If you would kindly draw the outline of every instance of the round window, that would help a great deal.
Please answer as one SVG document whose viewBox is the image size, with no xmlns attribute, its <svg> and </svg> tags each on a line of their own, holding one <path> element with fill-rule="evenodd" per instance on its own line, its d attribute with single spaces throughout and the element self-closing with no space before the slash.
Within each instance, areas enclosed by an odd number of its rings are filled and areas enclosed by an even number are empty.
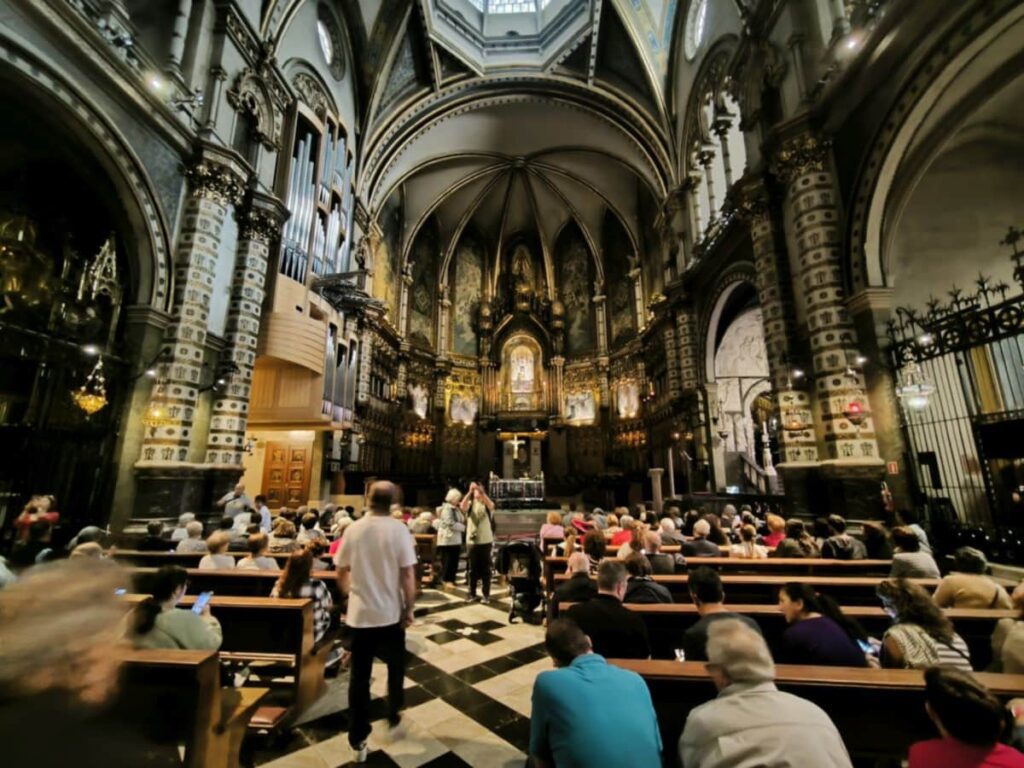
<svg viewBox="0 0 1024 768">
<path fill-rule="evenodd" d="M 688 12 L 684 41 L 684 51 L 687 61 L 693 61 L 705 39 L 707 16 L 707 0 L 691 0 Z"/>
</svg>

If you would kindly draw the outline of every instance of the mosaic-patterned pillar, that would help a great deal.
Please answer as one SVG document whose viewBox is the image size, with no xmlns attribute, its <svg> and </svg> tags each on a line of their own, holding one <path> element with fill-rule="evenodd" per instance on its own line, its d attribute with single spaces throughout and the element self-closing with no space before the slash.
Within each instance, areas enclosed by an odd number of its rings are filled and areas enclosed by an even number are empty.
<svg viewBox="0 0 1024 768">
<path fill-rule="evenodd" d="M 797 250 L 798 277 L 796 288 L 802 296 L 806 309 L 815 391 L 819 413 L 818 427 L 819 449 L 824 459 L 850 463 L 878 463 L 879 457 L 863 374 L 855 367 L 859 352 L 855 330 L 847 310 L 841 263 L 841 221 L 828 144 L 812 135 L 804 135 L 783 144 L 776 156 L 773 171 L 787 186 Z M 864 419 L 858 427 L 848 417 L 851 403 L 856 403 Z"/>
<path fill-rule="evenodd" d="M 696 390 L 699 385 L 698 344 L 696 320 L 693 307 L 687 304 L 678 308 L 675 316 L 679 369 L 679 383 L 683 392 Z"/>
<path fill-rule="evenodd" d="M 241 179 L 227 167 L 204 160 L 190 167 L 185 173 L 188 186 L 175 260 L 175 293 L 172 320 L 165 336 L 164 348 L 170 350 L 158 367 L 158 385 L 154 387 L 149 406 L 150 412 L 158 413 L 165 419 L 159 426 L 148 428 L 142 444 L 140 464 L 179 464 L 188 462 L 192 427 L 201 383 L 208 318 L 216 262 L 222 229 L 229 207 L 238 203 L 244 190 Z"/>
<path fill-rule="evenodd" d="M 785 265 L 786 253 L 779 248 L 780 234 L 775 227 L 766 190 L 760 183 L 745 188 L 739 200 L 736 212 L 750 225 L 759 302 L 762 311 L 763 329 L 772 385 L 779 411 L 779 446 L 782 465 L 817 462 L 818 454 L 811 397 L 792 376 L 796 355 L 791 335 L 796 323 L 788 287 L 788 270 Z M 787 429 L 787 424 L 805 423 L 805 430 Z"/>
<path fill-rule="evenodd" d="M 595 281 L 595 294 L 593 298 L 597 331 L 597 340 L 598 356 L 603 357 L 608 355 L 608 331 L 606 311 L 607 311 L 607 298 L 604 292 L 604 285 L 603 281 Z"/>
<path fill-rule="evenodd" d="M 549 396 L 548 411 L 552 418 L 563 418 L 564 400 L 563 387 L 565 358 L 560 356 L 556 356 L 551 359 L 551 381 L 548 390 Z"/>
<path fill-rule="evenodd" d="M 671 398 L 675 399 L 681 395 L 679 361 L 675 330 L 669 323 L 663 331 L 663 347 L 665 351 L 667 371 L 666 377 L 667 381 L 667 388 Z"/>
<path fill-rule="evenodd" d="M 238 369 L 226 387 L 213 401 L 206 454 L 206 464 L 236 468 L 241 466 L 257 341 L 260 325 L 262 304 L 265 294 L 265 281 L 271 246 L 279 236 L 285 213 L 277 207 L 262 207 L 253 202 L 246 208 L 235 213 L 240 227 L 225 336 L 227 344 L 225 355 Z"/>
</svg>

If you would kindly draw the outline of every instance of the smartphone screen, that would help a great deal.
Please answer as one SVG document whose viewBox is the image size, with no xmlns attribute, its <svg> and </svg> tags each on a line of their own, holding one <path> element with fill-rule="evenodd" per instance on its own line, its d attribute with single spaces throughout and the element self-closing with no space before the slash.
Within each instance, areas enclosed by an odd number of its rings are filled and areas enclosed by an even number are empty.
<svg viewBox="0 0 1024 768">
<path fill-rule="evenodd" d="M 209 602 L 213 595 L 213 591 L 207 591 L 199 594 L 192 608 L 193 612 L 198 615 L 201 614 Z"/>
<path fill-rule="evenodd" d="M 866 641 L 857 639 L 857 641 L 861 649 L 865 653 L 874 655 L 876 651 L 872 644 Z"/>
<path fill-rule="evenodd" d="M 122 596 L 128 593 L 126 588 L 117 588 L 114 592 L 115 596 Z"/>
</svg>

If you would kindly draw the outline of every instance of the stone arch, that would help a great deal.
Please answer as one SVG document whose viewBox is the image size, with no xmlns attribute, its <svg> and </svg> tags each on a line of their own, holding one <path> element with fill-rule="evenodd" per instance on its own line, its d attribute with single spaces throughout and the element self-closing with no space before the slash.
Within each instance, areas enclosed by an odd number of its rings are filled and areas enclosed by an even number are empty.
<svg viewBox="0 0 1024 768">
<path fill-rule="evenodd" d="M 139 158 L 124 137 L 95 104 L 50 64 L 6 38 L 0 38 L 0 56 L 8 65 L 0 68 L 0 80 L 8 80 L 15 89 L 30 90 L 60 114 L 66 115 L 65 125 L 93 154 L 118 192 L 137 251 L 138 284 L 133 303 L 170 312 L 173 292 L 169 228 L 152 183 Z"/>
<path fill-rule="evenodd" d="M 738 291 L 749 291 L 756 300 L 757 290 L 753 265 L 744 263 L 730 270 L 719 280 L 702 316 L 699 328 L 699 336 L 701 347 L 698 359 L 704 360 L 701 370 L 701 377 L 704 382 L 713 382 L 715 378 L 715 355 L 717 334 L 723 330 L 722 321 L 731 300 L 739 296 Z"/>
<path fill-rule="evenodd" d="M 893 206 L 892 196 L 903 164 L 916 147 L 932 145 L 936 153 L 942 146 L 935 138 L 936 132 L 951 137 L 962 118 L 962 108 L 979 95 L 969 87 L 969 78 L 983 72 L 1002 82 L 1020 71 L 1019 39 L 1024 30 L 1024 8 L 1019 5 L 1000 15 L 994 15 L 988 7 L 980 8 L 956 27 L 944 44 L 932 51 L 889 111 L 888 117 L 863 161 L 854 190 L 848 233 L 850 256 L 845 276 L 848 289 L 855 293 L 865 288 L 887 286 L 884 251 L 887 213 Z M 915 164 L 921 172 L 928 164 L 920 157 Z"/>
</svg>

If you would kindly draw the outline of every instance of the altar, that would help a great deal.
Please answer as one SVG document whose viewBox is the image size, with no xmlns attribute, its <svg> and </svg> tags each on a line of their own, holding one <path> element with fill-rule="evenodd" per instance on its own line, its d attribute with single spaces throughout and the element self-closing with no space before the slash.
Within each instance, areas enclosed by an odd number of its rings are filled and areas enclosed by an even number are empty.
<svg viewBox="0 0 1024 768">
<path fill-rule="evenodd" d="M 499 505 L 503 502 L 513 501 L 517 502 L 521 501 L 538 502 L 544 499 L 544 484 L 543 472 L 539 477 L 533 478 L 529 477 L 505 479 L 499 478 L 492 473 L 489 483 L 489 496 Z"/>
</svg>

